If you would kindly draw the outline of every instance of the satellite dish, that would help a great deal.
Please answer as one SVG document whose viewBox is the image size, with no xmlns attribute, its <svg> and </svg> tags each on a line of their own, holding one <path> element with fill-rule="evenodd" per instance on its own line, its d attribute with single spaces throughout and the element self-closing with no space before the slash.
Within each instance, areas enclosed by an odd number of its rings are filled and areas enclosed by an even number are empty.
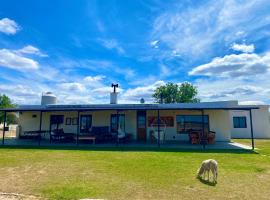
<svg viewBox="0 0 270 200">
<path fill-rule="evenodd" d="M 144 98 L 141 98 L 140 101 L 141 104 L 144 104 L 145 102 Z"/>
</svg>

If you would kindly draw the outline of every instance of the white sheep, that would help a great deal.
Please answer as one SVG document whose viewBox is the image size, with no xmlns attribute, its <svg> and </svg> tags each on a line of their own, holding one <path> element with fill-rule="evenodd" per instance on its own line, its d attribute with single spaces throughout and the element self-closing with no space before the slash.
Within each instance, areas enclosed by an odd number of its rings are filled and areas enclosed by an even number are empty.
<svg viewBox="0 0 270 200">
<path fill-rule="evenodd" d="M 211 171 L 213 175 L 213 182 L 216 183 L 217 183 L 218 167 L 218 165 L 217 161 L 216 161 L 212 159 L 208 159 L 208 160 L 203 161 L 200 168 L 198 169 L 197 176 L 200 178 L 204 178 L 205 180 L 205 175 L 207 171 L 208 175 L 208 182 L 209 180 L 209 171 Z"/>
</svg>

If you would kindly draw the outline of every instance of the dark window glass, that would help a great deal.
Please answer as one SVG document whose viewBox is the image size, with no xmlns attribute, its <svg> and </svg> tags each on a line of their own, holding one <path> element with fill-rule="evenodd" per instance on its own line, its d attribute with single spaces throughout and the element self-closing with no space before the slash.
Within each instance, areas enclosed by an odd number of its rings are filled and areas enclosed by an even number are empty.
<svg viewBox="0 0 270 200">
<path fill-rule="evenodd" d="M 64 115 L 51 115 L 50 118 L 50 129 L 53 130 L 57 129 L 58 130 L 63 123 L 64 121 Z"/>
<path fill-rule="evenodd" d="M 125 115 L 123 114 L 119 115 L 118 114 L 119 118 L 117 121 L 117 116 L 116 114 L 112 114 L 111 117 L 111 132 L 116 133 L 117 131 L 118 125 L 117 127 L 117 122 L 118 120 L 119 128 L 124 131 L 125 131 Z"/>
<path fill-rule="evenodd" d="M 233 117 L 233 122 L 234 128 L 247 128 L 246 119 L 246 117 Z"/>
<path fill-rule="evenodd" d="M 80 132 L 83 133 L 89 133 L 91 131 L 92 125 L 92 116 L 90 115 L 81 115 L 80 118 Z"/>
<path fill-rule="evenodd" d="M 144 116 L 138 116 L 138 128 L 146 128 L 146 117 Z"/>
<path fill-rule="evenodd" d="M 208 115 L 204 115 L 203 119 L 201 115 L 179 115 L 176 117 L 177 127 L 177 133 L 188 133 L 188 131 L 192 129 L 193 130 L 201 130 L 203 129 L 203 125 L 202 123 L 204 119 L 204 127 L 205 131 L 209 131 L 209 119 Z"/>
</svg>

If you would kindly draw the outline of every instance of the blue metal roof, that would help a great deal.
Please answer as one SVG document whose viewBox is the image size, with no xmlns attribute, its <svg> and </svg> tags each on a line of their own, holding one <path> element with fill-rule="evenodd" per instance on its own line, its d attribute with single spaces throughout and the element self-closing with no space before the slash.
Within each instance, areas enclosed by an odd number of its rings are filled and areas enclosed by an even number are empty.
<svg viewBox="0 0 270 200">
<path fill-rule="evenodd" d="M 211 102 L 189 103 L 163 104 L 94 104 L 70 105 L 72 104 L 66 105 L 62 104 L 46 105 L 22 105 L 15 108 L 0 109 L 2 111 L 8 111 L 12 112 L 23 111 L 69 111 L 104 110 L 196 110 L 209 109 L 238 110 L 242 110 L 259 109 L 259 106 L 243 105 L 238 105 L 237 101 L 223 101 L 219 102 Z"/>
</svg>

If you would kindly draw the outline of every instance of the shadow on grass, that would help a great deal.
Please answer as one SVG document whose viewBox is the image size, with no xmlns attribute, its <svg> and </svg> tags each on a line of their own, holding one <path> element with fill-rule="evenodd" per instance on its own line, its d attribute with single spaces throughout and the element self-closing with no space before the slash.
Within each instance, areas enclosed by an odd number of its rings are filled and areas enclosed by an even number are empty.
<svg viewBox="0 0 270 200">
<path fill-rule="evenodd" d="M 197 177 L 197 178 L 201 183 L 211 186 L 216 186 L 217 183 L 216 182 L 212 182 L 208 180 L 206 180 L 200 177 Z"/>
<path fill-rule="evenodd" d="M 140 146 L 141 145 L 135 146 L 125 146 L 113 144 L 107 146 L 91 145 L 75 145 L 77 144 L 71 145 L 60 144 L 42 145 L 41 146 L 35 145 L 7 145 L 9 144 L 1 145 L 0 143 L 0 149 L 26 149 L 39 150 L 43 149 L 48 150 L 67 150 L 88 151 L 115 151 L 130 152 L 128 151 L 135 152 L 179 152 L 200 153 L 223 153 L 244 154 L 259 154 L 256 152 L 251 150 L 241 149 L 212 149 L 204 148 L 206 149 L 200 148 L 195 149 L 193 148 L 181 148 L 181 146 L 177 147 L 169 147 Z"/>
</svg>

